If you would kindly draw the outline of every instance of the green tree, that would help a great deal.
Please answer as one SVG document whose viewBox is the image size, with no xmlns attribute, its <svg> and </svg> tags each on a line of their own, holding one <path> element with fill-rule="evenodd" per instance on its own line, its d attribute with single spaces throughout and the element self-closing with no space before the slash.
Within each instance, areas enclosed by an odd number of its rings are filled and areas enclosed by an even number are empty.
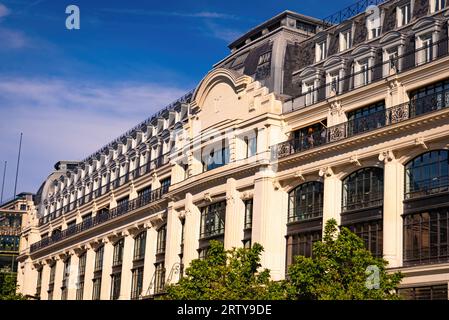
<svg viewBox="0 0 449 320">
<path fill-rule="evenodd" d="M 8 269 L 2 269 L 4 270 L 0 270 L 0 300 L 25 300 L 25 299 L 22 294 L 20 294 L 16 293 L 17 286 L 16 277 L 16 273 L 12 272 Z"/>
<path fill-rule="evenodd" d="M 263 248 L 260 244 L 254 244 L 251 249 L 246 249 L 242 248 L 225 251 L 221 242 L 215 241 L 211 241 L 209 250 L 205 259 L 199 259 L 192 261 L 191 265 L 186 269 L 186 275 L 176 284 L 167 287 L 167 294 L 162 299 L 179 300 L 277 300 L 286 298 L 284 284 L 283 282 L 278 283 L 270 280 L 270 273 L 267 269 L 259 271 L 260 265 L 260 258 Z"/>
<path fill-rule="evenodd" d="M 386 269 L 388 262 L 381 258 L 375 258 L 365 247 L 363 240 L 343 226 L 338 234 L 337 223 L 334 219 L 326 223 L 323 241 L 314 243 L 313 250 L 313 257 L 309 258 L 298 256 L 288 270 L 288 286 L 289 298 L 304 300 L 372 300 L 399 299 L 396 290 L 403 277 L 401 273 L 387 273 Z"/>
</svg>

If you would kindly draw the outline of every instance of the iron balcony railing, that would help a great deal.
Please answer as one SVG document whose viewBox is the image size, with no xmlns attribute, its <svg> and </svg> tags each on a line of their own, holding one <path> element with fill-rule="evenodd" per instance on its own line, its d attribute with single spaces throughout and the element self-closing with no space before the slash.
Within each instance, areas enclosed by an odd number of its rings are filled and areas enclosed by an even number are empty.
<svg viewBox="0 0 449 320">
<path fill-rule="evenodd" d="M 323 19 L 323 26 L 324 28 L 328 27 L 332 25 L 336 25 L 340 24 L 344 21 L 349 19 L 363 12 L 365 12 L 368 7 L 373 5 L 377 6 L 389 0 L 361 0 Z"/>
<path fill-rule="evenodd" d="M 72 236 L 80 233 L 111 220 L 133 211 L 153 202 L 161 199 L 164 194 L 168 192 L 170 186 L 164 186 L 149 193 L 127 202 L 125 204 L 99 214 L 92 218 L 89 218 L 82 222 L 72 226 L 60 232 L 56 233 L 49 237 L 44 238 L 38 242 L 35 243 L 30 246 L 30 251 L 33 252 L 49 246 L 66 239 Z"/>
<path fill-rule="evenodd" d="M 323 216 L 323 210 L 322 203 L 321 203 L 318 208 L 299 208 L 299 210 L 295 209 L 291 209 L 289 213 L 288 220 L 289 223 L 310 220 L 315 218 L 319 218 Z"/>
<path fill-rule="evenodd" d="M 394 124 L 403 122 L 438 110 L 449 108 L 449 90 L 429 95 L 383 110 L 333 126 L 327 128 L 323 127 L 321 131 L 317 131 L 304 136 L 300 139 L 292 139 L 273 146 L 271 148 L 271 154 L 272 160 L 281 159 L 290 155 L 298 153 L 324 145 L 335 142 L 383 127 Z"/>
<path fill-rule="evenodd" d="M 422 65 L 435 61 L 448 55 L 448 45 L 449 39 L 445 38 L 429 45 L 409 51 L 402 55 L 383 62 L 377 63 L 373 66 L 365 67 L 358 71 L 348 70 L 346 77 L 340 77 L 335 80 L 299 93 L 288 100 L 285 105 L 287 108 L 283 113 L 288 113 L 316 104 L 336 95 L 340 95 L 353 90 L 370 84 L 386 78 L 396 73 L 401 73 Z M 304 87 L 301 82 L 299 88 Z M 292 103 L 289 109 L 288 102 Z M 324 82 L 324 78 L 319 80 Z"/>
<path fill-rule="evenodd" d="M 169 157 L 170 153 L 167 153 L 151 161 L 146 164 L 139 167 L 101 187 L 84 195 L 82 198 L 72 202 L 68 205 L 49 214 L 39 219 L 39 226 L 43 225 L 59 217 L 62 213 L 66 213 L 72 211 L 76 206 L 76 202 L 78 202 L 78 206 L 90 202 L 94 197 L 98 197 L 105 194 L 110 191 L 111 188 L 114 189 L 124 185 L 129 182 L 131 178 L 135 179 L 142 176 L 147 173 L 151 171 L 159 168 L 163 166 L 169 162 Z"/>
</svg>

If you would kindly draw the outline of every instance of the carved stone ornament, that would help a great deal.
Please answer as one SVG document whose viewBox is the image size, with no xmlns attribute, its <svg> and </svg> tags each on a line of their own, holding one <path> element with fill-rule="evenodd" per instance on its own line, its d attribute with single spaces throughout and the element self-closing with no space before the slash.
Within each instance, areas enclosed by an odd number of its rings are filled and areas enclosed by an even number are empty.
<svg viewBox="0 0 449 320">
<path fill-rule="evenodd" d="M 322 177 L 326 178 L 330 177 L 334 175 L 334 173 L 331 167 L 324 167 L 326 168 L 321 168 L 319 172 L 319 176 Z"/>
<path fill-rule="evenodd" d="M 336 115 L 341 116 L 343 113 L 343 109 L 340 101 L 335 101 L 333 102 L 332 102 L 330 107 L 329 108 L 330 113 L 332 116 Z"/>
<path fill-rule="evenodd" d="M 203 197 L 204 201 L 208 202 L 212 202 L 213 201 L 211 196 L 210 193 L 205 193 Z"/>
<path fill-rule="evenodd" d="M 379 160 L 385 162 L 385 163 L 390 162 L 394 160 L 395 160 L 395 156 L 393 152 L 390 150 L 384 150 L 386 151 L 382 151 L 379 155 Z"/>
</svg>

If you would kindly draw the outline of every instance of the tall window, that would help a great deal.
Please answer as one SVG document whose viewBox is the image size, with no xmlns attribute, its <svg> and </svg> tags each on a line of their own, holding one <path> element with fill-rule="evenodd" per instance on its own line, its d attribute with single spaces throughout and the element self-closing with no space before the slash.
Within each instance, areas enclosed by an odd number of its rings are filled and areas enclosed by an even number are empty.
<svg viewBox="0 0 449 320">
<path fill-rule="evenodd" d="M 100 300 L 101 292 L 101 284 L 102 280 L 101 276 L 95 276 L 92 281 L 93 281 L 93 285 L 92 300 Z"/>
<path fill-rule="evenodd" d="M 120 239 L 114 244 L 113 261 L 113 267 L 119 266 L 122 265 L 123 259 L 124 243 L 124 239 Z"/>
<path fill-rule="evenodd" d="M 431 0 L 431 12 L 433 13 L 441 10 L 445 8 L 446 6 L 446 0 Z"/>
<path fill-rule="evenodd" d="M 448 239 L 449 219 L 449 207 L 431 210 L 418 213 L 409 214 L 404 217 L 404 265 L 413 265 L 449 262 L 449 243 Z"/>
<path fill-rule="evenodd" d="M 449 191 L 449 151 L 445 150 L 437 150 L 435 151 L 427 152 L 415 158 L 405 165 L 405 198 L 408 199 L 430 195 Z"/>
<path fill-rule="evenodd" d="M 383 169 L 379 168 L 372 167 L 359 170 L 351 174 L 343 180 L 343 199 L 342 210 L 344 211 L 356 210 L 375 206 L 379 206 L 383 204 L 383 182 L 384 178 Z"/>
<path fill-rule="evenodd" d="M 117 201 L 117 212 L 122 213 L 122 212 L 126 212 L 128 209 L 129 200 L 129 196 L 118 200 Z"/>
<path fill-rule="evenodd" d="M 143 285 L 143 274 L 144 270 L 143 266 L 138 268 L 132 270 L 132 278 L 131 295 L 131 299 L 135 300 L 139 298 L 142 293 Z"/>
<path fill-rule="evenodd" d="M 352 47 L 352 32 L 350 29 L 340 33 L 340 51 L 344 51 Z"/>
<path fill-rule="evenodd" d="M 315 95 L 314 84 L 312 83 L 306 83 L 308 84 L 304 84 L 304 88 L 303 88 L 305 96 L 305 101 L 306 107 L 315 103 Z"/>
<path fill-rule="evenodd" d="M 121 278 L 121 272 L 116 272 L 111 275 L 111 292 L 110 299 L 113 300 L 118 300 L 120 296 Z"/>
<path fill-rule="evenodd" d="M 325 59 L 326 57 L 327 50 L 326 47 L 326 41 L 322 41 L 316 44 L 316 62 L 319 62 Z"/>
<path fill-rule="evenodd" d="M 441 284 L 430 286 L 410 287 L 406 288 L 402 288 L 398 290 L 398 294 L 405 300 L 448 300 L 448 286 L 446 282 L 445 284 Z"/>
<path fill-rule="evenodd" d="M 135 237 L 134 242 L 134 251 L 133 260 L 143 260 L 145 256 L 146 238 L 147 233 L 148 232 L 144 231 Z"/>
<path fill-rule="evenodd" d="M 368 61 L 363 62 L 359 63 L 360 71 L 360 76 L 359 74 L 360 81 L 359 85 L 362 86 L 367 85 L 369 82 L 369 72 Z"/>
<path fill-rule="evenodd" d="M 159 294 L 164 292 L 165 288 L 165 268 L 164 263 L 160 263 L 156 265 L 155 278 L 155 285 L 154 294 Z"/>
<path fill-rule="evenodd" d="M 67 300 L 69 279 L 70 275 L 70 269 L 71 259 L 69 256 L 64 262 L 64 266 L 61 290 L 61 300 Z"/>
<path fill-rule="evenodd" d="M 244 139 L 246 150 L 246 158 L 252 157 L 253 156 L 257 154 L 257 133 L 254 129 L 254 131 L 249 134 L 249 135 L 244 137 Z"/>
<path fill-rule="evenodd" d="M 49 288 L 48 286 L 48 300 L 53 300 L 54 286 L 55 278 L 56 266 L 56 262 L 54 262 L 50 267 Z"/>
<path fill-rule="evenodd" d="M 201 211 L 201 225 L 200 229 L 201 231 L 200 238 L 205 238 L 224 234 L 225 224 L 226 204 L 225 200 L 221 202 L 215 203 L 205 207 Z"/>
<path fill-rule="evenodd" d="M 171 182 L 171 177 L 164 179 L 160 181 L 161 185 L 161 188 L 166 191 L 168 191 L 169 186 L 170 188 Z"/>
<path fill-rule="evenodd" d="M 86 253 L 84 253 L 79 256 L 78 275 L 78 277 L 76 293 L 76 300 L 83 300 L 84 285 L 85 279 L 86 259 Z"/>
<path fill-rule="evenodd" d="M 361 222 L 354 224 L 344 225 L 364 241 L 366 249 L 370 251 L 374 257 L 382 257 L 383 251 L 383 219 L 376 219 L 378 220 L 371 221 Z"/>
<path fill-rule="evenodd" d="M 293 222 L 307 220 L 312 218 L 321 217 L 323 212 L 323 194 L 324 188 L 323 183 L 319 182 L 309 182 L 301 185 L 296 188 L 290 192 L 289 197 L 289 222 Z"/>
<path fill-rule="evenodd" d="M 289 235 L 287 238 L 287 266 L 291 265 L 294 261 L 294 256 L 300 256 L 311 257 L 313 254 L 313 246 L 316 241 L 321 241 L 322 235 L 322 230 L 317 230 L 315 231 L 305 232 Z"/>
<path fill-rule="evenodd" d="M 361 108 L 355 110 L 347 113 L 348 123 L 348 136 L 351 136 L 379 128 L 385 125 L 385 101 L 380 101 L 380 102 Z"/>
<path fill-rule="evenodd" d="M 247 200 L 244 202 L 245 206 L 245 211 L 244 228 L 247 229 L 253 228 L 252 227 L 253 209 L 253 199 L 249 199 L 251 200 Z"/>
<path fill-rule="evenodd" d="M 165 253 L 166 248 L 166 244 L 167 226 L 165 225 L 159 229 L 157 236 L 157 243 L 156 254 L 161 254 Z"/>
<path fill-rule="evenodd" d="M 226 142 L 227 141 L 223 140 L 220 147 L 218 148 L 213 148 L 212 150 L 206 149 L 209 153 L 207 154 L 203 154 L 203 172 L 209 171 L 223 166 L 229 163 L 230 159 L 230 151 L 228 146 L 226 146 Z"/>
<path fill-rule="evenodd" d="M 37 271 L 38 274 L 37 275 L 36 293 L 36 296 L 39 300 L 41 296 L 42 278 L 43 269 L 41 266 Z"/>
<path fill-rule="evenodd" d="M 449 80 L 444 80 L 424 87 L 413 91 L 409 94 L 411 102 L 410 110 L 411 116 L 423 114 L 429 112 L 440 109 L 449 107 Z"/>
<path fill-rule="evenodd" d="M 411 18 L 411 3 L 409 2 L 404 5 L 397 8 L 397 23 L 398 27 L 404 26 L 408 24 L 410 22 Z"/>
<path fill-rule="evenodd" d="M 420 58 L 419 64 L 430 62 L 433 58 L 433 45 L 432 34 L 428 34 L 428 35 L 421 36 L 419 39 L 420 44 L 420 49 L 418 54 Z"/>
<path fill-rule="evenodd" d="M 94 272 L 101 271 L 103 267 L 103 260 L 104 250 L 104 246 L 100 246 L 96 251 L 95 259 Z"/>
<path fill-rule="evenodd" d="M 294 137 L 293 147 L 296 152 L 309 149 L 326 143 L 327 133 L 326 126 L 327 122 L 328 121 L 324 120 L 322 121 L 297 130 L 293 133 Z"/>
</svg>

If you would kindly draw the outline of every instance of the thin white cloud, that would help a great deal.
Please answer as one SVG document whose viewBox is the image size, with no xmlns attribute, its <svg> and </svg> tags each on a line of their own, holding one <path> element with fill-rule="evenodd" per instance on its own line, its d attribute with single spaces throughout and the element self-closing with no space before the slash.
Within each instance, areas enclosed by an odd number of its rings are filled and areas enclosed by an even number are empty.
<svg viewBox="0 0 449 320">
<path fill-rule="evenodd" d="M 187 91 L 179 88 L 162 87 L 158 84 L 125 84 L 103 85 L 88 83 L 81 84 L 63 81 L 40 79 L 33 80 L 0 78 L 0 148 L 0 161 L 7 160 L 11 164 L 15 163 L 19 133 L 24 132 L 24 139 L 19 189 L 29 191 L 36 191 L 39 185 L 51 171 L 53 164 L 60 160 L 79 160 L 94 152 L 169 103 L 183 95 Z M 11 190 L 12 175 L 8 181 Z"/>
<path fill-rule="evenodd" d="M 30 46 L 31 44 L 30 40 L 23 32 L 6 28 L 4 28 L 0 27 L 0 50 L 15 49 L 21 49 Z"/>
<path fill-rule="evenodd" d="M 198 12 L 179 12 L 157 11 L 148 10 L 130 9 L 103 8 L 102 11 L 106 12 L 124 14 L 132 15 L 155 16 L 165 16 L 169 17 L 172 16 L 176 17 L 195 18 L 220 19 L 225 20 L 239 20 L 240 18 L 235 15 L 217 12 L 204 11 Z"/>
<path fill-rule="evenodd" d="M 229 43 L 235 40 L 240 36 L 243 34 L 239 31 L 234 29 L 224 27 L 211 22 L 207 22 L 206 24 L 207 28 L 205 29 L 205 33 L 207 30 L 207 35 L 224 41 L 228 43 Z"/>
<path fill-rule="evenodd" d="M 0 3 L 0 18 L 1 18 L 5 17 L 9 15 L 11 11 L 4 5 Z"/>
</svg>

